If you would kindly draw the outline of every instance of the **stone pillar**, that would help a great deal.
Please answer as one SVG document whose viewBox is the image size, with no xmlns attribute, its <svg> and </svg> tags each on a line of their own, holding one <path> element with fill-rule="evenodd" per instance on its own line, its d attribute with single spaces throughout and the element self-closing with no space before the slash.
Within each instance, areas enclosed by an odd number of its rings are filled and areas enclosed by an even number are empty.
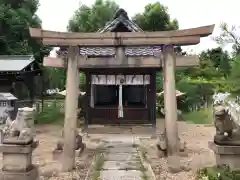
<svg viewBox="0 0 240 180">
<path fill-rule="evenodd" d="M 166 46 L 163 48 L 163 52 L 164 74 L 164 98 L 165 120 L 165 129 L 167 144 L 167 153 L 169 158 L 169 162 L 170 166 L 174 166 L 175 167 L 180 165 L 180 163 L 177 159 L 179 150 L 178 129 L 177 122 L 177 107 L 175 77 L 175 68 L 176 60 L 175 53 L 173 49 L 173 46 Z"/>
<path fill-rule="evenodd" d="M 64 130 L 64 148 L 62 162 L 62 170 L 66 172 L 67 171 L 71 171 L 75 166 L 75 143 L 76 133 L 77 115 L 78 95 L 79 91 L 78 86 L 79 88 L 79 75 L 78 66 L 79 48 L 77 47 L 70 47 L 68 51 L 68 60 L 67 73 L 66 90 L 65 109 Z"/>
</svg>

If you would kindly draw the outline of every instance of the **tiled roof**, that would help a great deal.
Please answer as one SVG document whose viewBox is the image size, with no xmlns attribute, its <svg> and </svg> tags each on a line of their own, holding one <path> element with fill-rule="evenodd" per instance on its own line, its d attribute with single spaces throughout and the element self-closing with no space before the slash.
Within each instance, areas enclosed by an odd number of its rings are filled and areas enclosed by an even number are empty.
<svg viewBox="0 0 240 180">
<path fill-rule="evenodd" d="M 99 30 L 98 32 L 102 33 L 110 31 L 113 31 L 117 26 L 120 23 L 124 24 L 128 29 L 130 31 L 135 32 L 139 32 L 143 31 L 139 26 L 128 18 L 127 15 L 126 11 L 122 9 L 120 9 L 116 12 L 117 16 L 111 22 L 107 23 L 105 27 L 104 28 Z M 114 56 L 115 54 L 115 49 L 112 47 L 96 47 L 92 48 L 80 48 L 80 54 L 84 56 Z M 128 56 L 154 56 L 154 54 L 157 50 L 157 52 L 161 51 L 161 48 L 159 47 L 153 47 L 155 48 L 149 47 L 127 47 L 125 50 L 125 55 Z"/>
<path fill-rule="evenodd" d="M 119 23 L 121 23 L 125 25 L 125 27 L 127 27 L 129 31 L 135 32 L 139 32 L 143 31 L 137 24 L 127 18 L 123 16 L 120 16 L 118 17 L 112 21 L 106 24 L 107 25 L 103 28 L 98 30 L 98 32 L 102 33 L 105 32 L 112 31 L 116 28 Z"/>
<path fill-rule="evenodd" d="M 0 71 L 20 71 L 24 69 L 26 67 L 31 63 L 34 61 L 33 55 L 32 57 L 31 55 L 25 56 L 21 56 L 21 55 L 19 56 L 15 55 L 17 56 L 7 55 L 4 55 L 0 56 Z"/>
<path fill-rule="evenodd" d="M 6 93 L 8 92 L 4 93 L 0 93 L 0 100 L 17 100 L 17 98 L 15 96 L 10 93 Z"/>
<path fill-rule="evenodd" d="M 155 53 L 161 51 L 161 47 L 157 47 L 153 48 L 149 47 L 127 47 L 125 50 L 125 55 L 128 56 L 154 56 Z M 107 48 L 106 47 L 102 48 L 98 47 L 100 48 L 80 48 L 80 54 L 84 56 L 114 56 L 115 54 L 115 48 L 111 47 Z"/>
<path fill-rule="evenodd" d="M 119 9 L 116 13 L 116 14 L 113 20 L 107 23 L 104 28 L 98 30 L 98 32 L 102 33 L 116 30 L 117 27 L 119 23 L 122 23 L 129 31 L 134 32 L 139 32 L 143 31 L 138 25 L 129 19 L 125 10 L 121 9 Z M 113 47 L 83 47 L 84 48 L 80 48 L 80 55 L 87 56 L 114 56 L 115 54 L 115 48 Z M 161 47 L 159 46 L 157 47 L 126 47 L 125 51 L 125 55 L 128 56 L 154 56 L 155 53 L 161 51 Z M 63 55 L 67 55 L 67 50 L 63 48 L 56 53 Z"/>
</svg>

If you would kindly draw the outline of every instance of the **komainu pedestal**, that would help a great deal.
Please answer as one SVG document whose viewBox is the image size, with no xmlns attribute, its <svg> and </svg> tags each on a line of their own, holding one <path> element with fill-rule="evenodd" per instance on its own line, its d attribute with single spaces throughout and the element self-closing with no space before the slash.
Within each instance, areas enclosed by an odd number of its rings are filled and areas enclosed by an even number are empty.
<svg viewBox="0 0 240 180">
<path fill-rule="evenodd" d="M 209 148 L 210 148 L 214 151 L 216 159 L 216 164 L 219 165 L 225 165 L 229 166 L 232 170 L 240 170 L 240 137 L 239 124 L 235 122 L 229 110 L 226 106 L 222 105 L 216 105 L 214 108 L 214 122 L 216 130 L 216 133 L 214 137 L 214 141 L 213 142 L 209 142 Z"/>
<path fill-rule="evenodd" d="M 6 123 L 1 130 L 1 136 L 0 151 L 3 157 L 1 174 L 0 175 L 0 180 L 38 180 L 38 169 L 32 163 L 32 153 L 34 149 L 38 146 L 38 142 L 34 140 L 34 137 L 32 129 L 33 124 L 29 123 L 32 119 L 31 117 L 34 109 L 30 108 L 19 108 L 16 119 L 12 121 L 9 117 L 6 121 Z"/>
<path fill-rule="evenodd" d="M 38 146 L 38 142 L 34 142 L 28 145 L 22 145 L 4 144 L 0 144 L 0 151 L 3 155 L 2 171 L 1 172 L 0 179 L 3 180 L 37 180 L 38 178 L 38 169 L 32 163 L 32 153 L 34 149 Z"/>
<path fill-rule="evenodd" d="M 240 146 L 234 146 L 222 145 L 218 145 L 213 142 L 209 142 L 209 148 L 211 148 L 215 154 L 216 160 L 216 164 L 219 165 L 227 165 L 233 170 L 240 170 Z"/>
</svg>

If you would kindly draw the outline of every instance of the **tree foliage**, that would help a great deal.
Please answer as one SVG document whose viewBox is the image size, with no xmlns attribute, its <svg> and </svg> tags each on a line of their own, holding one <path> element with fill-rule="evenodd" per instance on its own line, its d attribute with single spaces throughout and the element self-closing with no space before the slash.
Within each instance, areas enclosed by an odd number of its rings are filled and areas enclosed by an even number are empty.
<svg viewBox="0 0 240 180">
<path fill-rule="evenodd" d="M 239 73 L 240 67 L 240 57 L 239 55 L 235 57 L 234 58 L 232 64 L 231 72 L 229 77 L 228 78 L 228 83 L 231 87 L 232 94 L 233 93 L 239 95 L 240 93 L 240 71 Z"/>
<path fill-rule="evenodd" d="M 171 21 L 170 16 L 168 13 L 168 8 L 164 6 L 158 2 L 155 3 L 146 5 L 143 13 L 139 13 L 134 16 L 133 19 L 144 31 L 158 31 L 171 30 L 175 30 L 179 28 L 178 22 L 176 19 L 172 20 Z"/>
<path fill-rule="evenodd" d="M 221 33 L 221 34 L 213 39 L 217 40 L 215 41 L 221 45 L 231 44 L 235 55 L 236 55 L 240 54 L 240 37 L 237 30 L 239 29 L 235 26 L 229 27 L 227 23 L 223 23 L 220 25 Z"/>
<path fill-rule="evenodd" d="M 30 37 L 28 27 L 34 27 L 38 28 L 41 27 L 41 20 L 36 14 L 39 4 L 39 0 L 20 0 L 16 1 L 12 0 L 0 0 L 0 55 L 23 55 L 34 54 L 35 58 L 41 63 L 44 55 L 48 55 L 51 49 L 50 47 L 45 47 L 40 43 Z"/>
<path fill-rule="evenodd" d="M 107 1 L 101 0 L 96 0 L 94 4 L 90 6 L 84 5 L 80 6 L 80 8 L 74 13 L 73 17 L 69 20 L 68 30 L 75 32 L 95 32 L 101 28 L 103 28 L 106 24 L 108 22 L 113 18 L 115 13 L 119 7 L 114 1 L 106 0 Z M 151 4 L 146 5 L 144 12 L 136 14 L 132 19 L 145 31 L 170 30 L 178 29 L 178 21 L 175 19 L 172 21 L 168 12 L 167 8 L 158 2 L 157 3 Z"/>
<path fill-rule="evenodd" d="M 231 70 L 232 59 L 227 52 L 220 47 L 212 49 L 210 49 L 202 52 L 199 56 L 199 66 L 194 68 L 190 68 L 183 70 L 177 71 L 177 87 L 181 92 L 186 92 L 186 96 L 183 99 L 184 103 L 181 104 L 181 108 L 185 110 L 190 110 L 199 109 L 211 103 L 212 99 L 212 95 L 216 92 L 225 92 L 230 90 L 229 85 L 227 82 L 227 78 L 229 77 Z"/>
<path fill-rule="evenodd" d="M 91 6 L 83 5 L 76 11 L 75 12 L 69 22 L 68 26 L 68 30 L 74 32 L 95 32 L 100 29 L 104 27 L 106 23 L 112 19 L 114 14 L 119 7 L 114 1 L 106 0 L 107 1 L 101 0 L 96 0 L 94 4 Z"/>
</svg>

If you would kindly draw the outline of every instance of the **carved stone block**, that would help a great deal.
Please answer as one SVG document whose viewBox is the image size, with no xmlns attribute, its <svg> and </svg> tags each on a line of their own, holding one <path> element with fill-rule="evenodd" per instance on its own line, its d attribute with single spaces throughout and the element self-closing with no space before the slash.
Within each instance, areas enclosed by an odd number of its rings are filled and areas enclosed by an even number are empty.
<svg viewBox="0 0 240 180">
<path fill-rule="evenodd" d="M 222 145 L 218 145 L 213 142 L 209 142 L 209 148 L 213 150 L 215 154 L 216 160 L 216 164 L 219 165 L 227 165 L 233 170 L 240 170 L 240 146 L 234 146 Z"/>
<path fill-rule="evenodd" d="M 17 137 L 11 137 L 3 139 L 3 144 L 7 144 L 18 145 L 28 145 L 33 143 L 33 137 L 28 137 L 24 139 L 20 139 Z"/>
<path fill-rule="evenodd" d="M 52 153 L 53 155 L 53 160 L 58 161 L 59 159 L 60 161 L 62 156 L 63 150 L 59 150 L 55 149 L 55 151 L 54 149 Z"/>
<path fill-rule="evenodd" d="M 3 153 L 3 165 L 2 169 L 3 171 L 16 172 L 26 172 L 30 170 L 32 165 L 32 155 L 28 153 L 24 154 L 17 154 L 7 153 Z"/>
<path fill-rule="evenodd" d="M 32 163 L 32 151 L 38 146 L 38 142 L 36 141 L 29 145 L 19 145 L 1 144 L 0 147 L 0 152 L 2 152 L 3 156 L 3 161 L 2 170 L 0 174 L 0 179 L 7 180 L 37 180 L 38 178 L 38 170 Z"/>
<path fill-rule="evenodd" d="M 32 162 L 32 152 L 37 146 L 38 142 L 35 142 L 30 145 L 23 145 L 25 146 L 19 145 L 15 145 L 1 144 L 0 147 L 0 152 L 2 152 L 3 156 L 3 160 L 2 171 L 13 172 L 26 172 L 30 171 L 33 167 Z"/>
<path fill-rule="evenodd" d="M 164 134 L 162 134 L 159 136 L 159 140 L 157 146 L 158 150 L 161 151 L 166 152 L 165 155 L 167 152 L 167 143 L 166 138 Z M 179 137 L 179 152 L 181 153 L 186 151 L 186 142 L 181 140 Z"/>
<path fill-rule="evenodd" d="M 14 172 L 2 171 L 0 174 L 0 179 L 3 180 L 38 180 L 39 175 L 38 170 L 38 168 L 34 166 L 33 165 L 32 169 L 26 172 Z"/>
<path fill-rule="evenodd" d="M 62 156 L 63 152 L 63 150 L 61 150 L 55 149 L 55 151 L 54 149 L 52 153 L 53 157 L 53 160 L 56 161 L 61 161 Z M 83 142 L 82 146 L 83 147 L 77 150 L 75 150 L 76 156 L 79 156 L 77 157 L 81 156 L 81 155 L 85 149 L 86 148 L 86 144 L 84 143 Z"/>
</svg>

